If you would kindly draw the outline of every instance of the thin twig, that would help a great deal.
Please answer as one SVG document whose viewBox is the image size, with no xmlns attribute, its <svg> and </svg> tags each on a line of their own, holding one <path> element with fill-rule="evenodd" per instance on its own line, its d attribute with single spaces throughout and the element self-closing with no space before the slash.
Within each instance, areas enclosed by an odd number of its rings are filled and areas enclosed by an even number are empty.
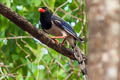
<svg viewBox="0 0 120 80">
<path fill-rule="evenodd" d="M 69 80 L 69 79 L 72 75 L 73 74 L 74 66 L 73 67 L 72 62 L 74 61 L 70 60 L 70 65 L 69 63 L 70 68 L 69 73 L 65 80 Z"/>
<path fill-rule="evenodd" d="M 60 8 L 60 11 L 64 12 L 65 14 L 69 15 L 73 18 L 81 21 L 83 19 L 77 18 L 79 17 L 74 16 Z"/>
<path fill-rule="evenodd" d="M 22 64 L 18 66 L 11 71 L 9 72 L 14 72 L 15 71 L 23 66 L 28 65 L 26 64 L 30 64 L 30 62 L 24 64 Z"/>
<path fill-rule="evenodd" d="M 5 40 L 12 39 L 16 39 L 29 38 L 34 38 L 31 36 L 15 36 L 17 37 L 12 37 L 0 38 L 0 40 Z"/>
<path fill-rule="evenodd" d="M 73 71 L 69 73 L 65 80 L 69 80 L 69 79 L 73 73 Z"/>
<path fill-rule="evenodd" d="M 43 4 L 49 9 L 53 11 L 51 8 L 52 7 L 48 7 L 50 6 L 44 1 L 46 0 L 42 0 Z"/>
<path fill-rule="evenodd" d="M 22 48 L 20 44 L 19 44 L 17 40 L 16 39 L 16 44 L 23 52 L 27 54 L 27 56 L 30 56 L 30 54 Z"/>
<path fill-rule="evenodd" d="M 70 12 L 68 13 L 70 14 L 78 10 L 80 8 L 76 8 Z M 64 19 L 68 14 L 64 13 L 66 14 L 62 17 Z"/>
<path fill-rule="evenodd" d="M 60 62 L 56 60 L 56 63 L 63 69 L 66 74 L 68 74 L 68 73 Z"/>
<path fill-rule="evenodd" d="M 68 3 L 68 1 L 65 2 L 58 7 L 56 9 L 53 14 L 54 14 L 62 7 Z"/>
</svg>

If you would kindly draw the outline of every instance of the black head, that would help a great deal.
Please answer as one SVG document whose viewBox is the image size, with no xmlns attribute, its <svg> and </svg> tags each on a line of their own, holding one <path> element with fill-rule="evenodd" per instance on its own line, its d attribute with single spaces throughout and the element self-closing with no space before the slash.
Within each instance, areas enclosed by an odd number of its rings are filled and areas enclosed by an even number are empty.
<svg viewBox="0 0 120 80">
<path fill-rule="evenodd" d="M 37 10 L 41 13 L 46 13 L 50 12 L 47 7 L 41 7 Z"/>
<path fill-rule="evenodd" d="M 52 22 L 51 24 L 51 20 L 52 12 L 51 14 L 50 9 L 49 11 L 47 7 L 41 7 L 37 10 L 40 12 L 40 21 L 43 29 L 47 29 L 51 28 Z"/>
</svg>

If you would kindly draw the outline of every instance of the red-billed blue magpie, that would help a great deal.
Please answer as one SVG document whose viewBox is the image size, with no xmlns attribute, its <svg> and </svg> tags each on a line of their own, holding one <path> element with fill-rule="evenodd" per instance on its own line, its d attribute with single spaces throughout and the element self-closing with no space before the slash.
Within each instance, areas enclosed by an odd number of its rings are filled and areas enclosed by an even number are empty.
<svg viewBox="0 0 120 80">
<path fill-rule="evenodd" d="M 78 64 L 79 63 L 83 74 L 86 75 L 87 75 L 86 69 L 85 67 L 85 63 L 81 54 L 82 52 L 81 53 L 80 49 L 76 44 L 76 40 L 80 41 L 81 43 L 82 41 L 82 39 L 78 38 L 75 32 L 72 28 L 67 22 L 60 18 L 54 15 L 53 14 L 47 7 L 42 7 L 37 10 L 40 12 L 40 21 L 42 29 L 46 32 L 53 35 L 55 37 L 51 38 L 55 40 L 58 38 L 62 38 L 63 40 L 62 44 L 64 44 L 64 41 L 67 40 L 71 46 L 72 46 L 75 58 L 78 60 Z"/>
</svg>

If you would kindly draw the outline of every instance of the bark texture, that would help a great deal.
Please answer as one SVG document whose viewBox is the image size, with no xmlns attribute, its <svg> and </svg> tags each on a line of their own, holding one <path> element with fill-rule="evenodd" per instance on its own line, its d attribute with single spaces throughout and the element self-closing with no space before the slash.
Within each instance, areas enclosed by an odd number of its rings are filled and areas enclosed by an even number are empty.
<svg viewBox="0 0 120 80">
<path fill-rule="evenodd" d="M 120 80 L 120 65 L 119 61 L 120 57 L 120 1 L 118 0 L 86 0 L 87 6 L 88 25 L 89 38 L 88 45 L 88 68 L 89 80 L 118 80 L 118 76 Z"/>
</svg>

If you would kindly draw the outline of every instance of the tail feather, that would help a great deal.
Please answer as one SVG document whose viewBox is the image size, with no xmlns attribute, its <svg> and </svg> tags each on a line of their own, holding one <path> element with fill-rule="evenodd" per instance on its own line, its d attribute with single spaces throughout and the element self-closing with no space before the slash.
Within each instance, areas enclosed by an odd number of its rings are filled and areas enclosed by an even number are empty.
<svg viewBox="0 0 120 80">
<path fill-rule="evenodd" d="M 81 72 L 82 72 L 84 76 L 84 80 L 88 80 L 87 77 L 87 71 L 85 62 L 82 55 L 83 54 L 79 47 L 77 45 L 73 47 L 73 49 L 74 55 L 78 62 L 80 66 L 81 70 Z"/>
</svg>

